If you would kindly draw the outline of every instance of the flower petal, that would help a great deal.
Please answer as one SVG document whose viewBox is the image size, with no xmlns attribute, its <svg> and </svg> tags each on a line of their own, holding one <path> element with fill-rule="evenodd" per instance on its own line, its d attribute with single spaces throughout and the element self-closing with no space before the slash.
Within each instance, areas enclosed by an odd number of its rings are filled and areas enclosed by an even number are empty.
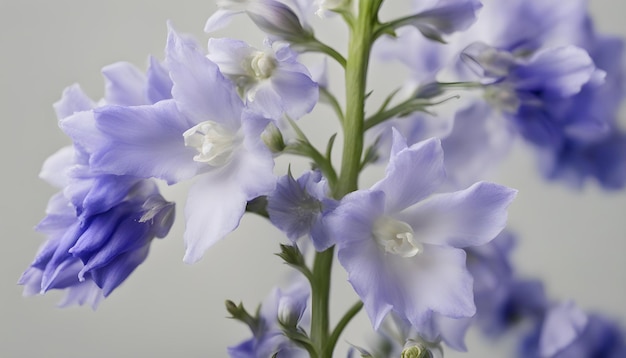
<svg viewBox="0 0 626 358">
<path fill-rule="evenodd" d="M 191 125 L 187 129 L 196 124 L 206 121 L 213 121 L 222 125 L 231 130 L 235 131 L 239 126 L 243 105 L 232 83 L 221 74 L 217 65 L 208 59 L 194 44 L 180 36 L 170 27 L 166 49 L 166 59 L 173 83 L 172 94 L 180 110 L 191 120 Z"/>
<path fill-rule="evenodd" d="M 413 229 L 418 240 L 427 244 L 451 246 L 459 248 L 484 244 L 494 238 L 505 226 L 507 218 L 507 208 L 514 198 L 517 191 L 500 185 L 483 182 L 479 182 L 467 189 L 455 192 L 436 195 L 396 215 L 398 219 L 408 223 Z"/>
<path fill-rule="evenodd" d="M 412 270 L 406 270 L 403 278 L 407 296 L 405 305 L 402 309 L 407 318 L 419 332 L 427 332 L 434 312 L 450 318 L 463 318 L 472 317 L 476 310 L 473 298 L 473 279 L 466 267 L 466 253 L 462 250 L 450 247 L 444 247 L 425 244 L 422 252 L 410 260 Z M 424 337 L 430 339 L 437 337 Z"/>
<path fill-rule="evenodd" d="M 394 129 L 393 136 L 392 155 L 386 170 L 386 176 L 372 187 L 372 190 L 379 190 L 385 192 L 386 197 L 385 212 L 392 213 L 400 211 L 416 203 L 429 195 L 442 184 L 445 179 L 443 152 L 439 140 L 434 138 L 413 145 L 405 149 L 399 149 L 406 145 L 405 139 Z"/>
<path fill-rule="evenodd" d="M 184 236 L 186 251 L 183 261 L 187 263 L 194 263 L 200 260 L 206 250 L 237 227 L 245 211 L 247 200 L 246 196 L 242 189 L 233 182 L 221 181 L 216 182 L 210 172 L 199 177 L 197 182 L 190 189 L 185 209 L 186 225 Z"/>
<path fill-rule="evenodd" d="M 194 176 L 200 168 L 200 163 L 195 162 L 193 158 L 196 153 L 193 148 L 186 147 L 182 135 L 188 128 L 186 119 L 178 111 L 175 104 L 172 100 L 165 100 L 152 105 L 129 107 L 110 106 L 104 107 L 95 111 L 98 128 L 107 139 L 99 141 L 90 160 L 90 164 L 96 169 L 119 175 L 131 175 L 144 178 L 155 177 L 165 180 L 171 184 Z"/>
<path fill-rule="evenodd" d="M 127 106 L 132 106 L 148 104 L 145 95 L 145 89 L 146 79 L 144 74 L 132 64 L 125 62 L 119 62 L 106 66 L 101 70 L 105 78 L 105 97 L 106 103 Z"/>
</svg>

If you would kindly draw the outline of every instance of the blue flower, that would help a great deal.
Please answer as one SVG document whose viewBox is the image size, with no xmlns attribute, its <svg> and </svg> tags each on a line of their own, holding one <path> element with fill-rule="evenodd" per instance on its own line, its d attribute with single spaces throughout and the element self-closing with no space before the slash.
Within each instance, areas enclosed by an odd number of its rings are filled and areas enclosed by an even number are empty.
<svg viewBox="0 0 626 358">
<path fill-rule="evenodd" d="M 269 118 L 278 119 L 282 117 L 283 113 L 292 119 L 297 119 L 310 112 L 317 102 L 319 94 L 317 84 L 312 80 L 309 72 L 306 67 L 297 61 L 297 54 L 290 49 L 288 45 L 278 43 L 266 44 L 266 49 L 258 50 L 239 40 L 227 39 L 210 39 L 208 46 L 208 58 L 219 66 L 222 73 L 231 78 L 241 92 L 246 104 L 252 109 Z"/>
<path fill-rule="evenodd" d="M 317 251 L 323 251 L 332 245 L 325 222 L 325 216 L 333 210 L 337 205 L 336 201 L 328 197 L 329 188 L 326 181 L 318 171 L 305 172 L 297 181 L 292 177 L 291 173 L 278 179 L 276 189 L 268 195 L 268 202 L 267 209 L 272 223 L 286 233 L 287 237 L 294 243 L 302 236 L 309 235 Z"/>
<path fill-rule="evenodd" d="M 488 183 L 478 183 L 467 189 L 451 193 L 432 195 L 444 182 L 443 154 L 439 140 L 432 139 L 407 147 L 404 139 L 396 132 L 393 140 L 392 153 L 385 177 L 368 190 L 359 190 L 344 197 L 328 218 L 330 230 L 338 248 L 339 261 L 348 273 L 350 282 L 362 300 L 373 326 L 377 330 L 386 315 L 393 312 L 410 323 L 419 335 L 430 341 L 435 340 L 439 333 L 431 321 L 434 315 L 455 319 L 471 317 L 475 313 L 472 279 L 466 267 L 466 255 L 462 248 L 488 243 L 503 229 L 507 217 L 506 209 L 517 192 L 508 188 Z"/>
<path fill-rule="evenodd" d="M 587 314 L 570 301 L 555 305 L 546 311 L 543 321 L 535 326 L 533 331 L 522 340 L 519 353 L 519 357 L 538 358 L 570 358 L 603 357 L 614 358 L 623 357 L 626 353 L 626 343 L 624 339 L 624 331 L 618 324 L 598 314 Z"/>
<path fill-rule="evenodd" d="M 378 152 L 381 158 L 388 158 L 391 144 L 392 127 L 406 137 L 408 146 L 432 137 L 440 138 L 445 155 L 444 161 L 447 177 L 448 186 L 454 189 L 464 188 L 481 179 L 505 159 L 508 154 L 514 138 L 515 132 L 510 124 L 502 120 L 484 101 L 472 101 L 467 105 L 462 107 L 450 117 L 425 113 L 415 113 L 405 117 L 392 119 L 377 126 L 374 133 L 377 139 Z"/>
<path fill-rule="evenodd" d="M 83 161 L 85 153 L 74 154 L 74 148 L 69 147 L 61 150 L 47 160 L 42 171 L 42 177 L 54 184 L 64 183 L 64 190 L 52 197 L 48 205 L 46 217 L 37 225 L 37 230 L 45 234 L 47 239 L 33 262 L 20 279 L 18 284 L 25 285 L 25 295 L 46 292 L 53 289 L 67 290 L 67 295 L 61 305 L 74 304 L 90 304 L 94 309 L 102 298 L 107 296 L 124 281 L 147 256 L 152 238 L 166 236 L 174 220 L 174 204 L 164 200 L 155 184 L 150 180 L 92 173 Z M 79 202 L 80 206 L 74 205 L 72 201 Z"/>
<path fill-rule="evenodd" d="M 93 111 L 98 105 L 82 92 L 78 84 L 65 89 L 61 100 L 54 107 L 60 122 L 68 120 L 76 123 L 75 131 L 83 134 L 85 139 L 58 151 L 44 162 L 40 177 L 62 190 L 49 200 L 45 216 L 36 229 L 46 235 L 47 240 L 31 265 L 20 278 L 19 283 L 25 286 L 25 295 L 47 292 L 53 289 L 66 290 L 67 294 L 61 305 L 78 304 L 88 304 L 95 308 L 103 297 L 107 296 L 126 279 L 147 256 L 152 239 L 165 237 L 174 221 L 174 204 L 163 199 L 153 181 L 131 176 L 122 176 L 94 170 L 89 164 L 93 140 L 99 137 L 95 124 Z M 102 72 L 105 78 L 105 97 L 100 103 L 113 103 L 133 106 L 151 103 L 167 97 L 172 84 L 164 73 L 163 64 L 152 58 L 146 76 L 129 63 L 120 62 L 105 67 Z M 68 134 L 72 137 L 75 132 L 70 130 Z"/>
<path fill-rule="evenodd" d="M 223 76 L 216 64 L 207 59 L 194 42 L 183 38 L 170 29 L 166 51 L 166 62 L 173 85 L 171 92 L 173 98 L 142 106 L 105 106 L 95 110 L 95 134 L 81 130 L 82 123 L 71 118 L 61 122 L 61 126 L 70 133 L 75 141 L 89 146 L 92 151 L 89 162 L 92 167 L 101 172 L 145 178 L 160 178 L 171 184 L 197 176 L 197 180 L 190 190 L 185 210 L 186 222 L 185 241 L 186 247 L 185 262 L 192 263 L 200 259 L 207 248 L 235 229 L 244 213 L 247 201 L 269 193 L 275 186 L 272 155 L 261 139 L 261 133 L 270 121 L 246 109 L 231 82 Z"/>
</svg>

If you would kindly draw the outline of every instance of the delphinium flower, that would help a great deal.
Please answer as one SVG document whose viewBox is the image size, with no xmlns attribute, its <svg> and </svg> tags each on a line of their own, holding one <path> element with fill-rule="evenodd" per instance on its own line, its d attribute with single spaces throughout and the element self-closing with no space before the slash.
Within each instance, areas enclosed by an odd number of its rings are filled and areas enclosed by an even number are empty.
<svg viewBox="0 0 626 358">
<path fill-rule="evenodd" d="M 272 155 L 261 139 L 261 134 L 269 120 L 247 109 L 239 97 L 233 84 L 223 76 L 216 64 L 209 60 L 194 42 L 183 38 L 170 29 L 166 51 L 166 62 L 173 85 L 171 93 L 174 98 L 143 106 L 105 106 L 94 111 L 98 136 L 86 138 L 77 128 L 78 124 L 67 121 L 63 126 L 72 129 L 77 141 L 89 141 L 94 151 L 89 163 L 99 170 L 121 175 L 162 179 L 171 184 L 198 176 L 189 193 L 185 211 L 186 220 L 185 239 L 186 249 L 185 262 L 194 262 L 201 258 L 206 249 L 236 228 L 245 210 L 247 201 L 270 192 L 275 186 Z"/>
<path fill-rule="evenodd" d="M 496 133 L 512 129 L 535 147 L 542 172 L 547 178 L 564 180 L 578 187 L 588 178 L 594 178 L 605 188 L 620 188 L 626 183 L 626 177 L 622 169 L 625 158 L 622 132 L 615 123 L 617 105 L 623 97 L 623 47 L 621 40 L 596 33 L 589 18 L 585 1 L 573 1 L 561 4 L 555 2 L 508 0 L 504 1 L 486 1 L 476 24 L 444 46 L 422 38 L 411 28 L 400 29 L 397 40 L 390 41 L 386 39 L 380 47 L 384 57 L 397 59 L 409 66 L 413 74 L 408 84 L 424 86 L 440 77 L 445 79 L 440 88 L 445 91 L 447 83 L 460 88 L 465 82 L 471 88 L 476 88 L 476 73 L 480 73 L 484 98 L 493 108 L 493 116 L 509 123 L 489 130 L 489 136 L 502 137 Z M 461 65 L 458 59 L 462 50 L 466 65 Z M 486 156 L 482 162 L 497 163 Z M 505 146 L 498 153 L 506 153 Z"/>
<path fill-rule="evenodd" d="M 222 73 L 230 78 L 236 85 L 247 105 L 256 111 L 270 118 L 279 119 L 285 114 L 292 119 L 298 119 L 311 111 L 317 102 L 319 93 L 317 85 L 312 79 L 306 67 L 297 61 L 297 54 L 284 43 L 271 43 L 267 42 L 263 50 L 258 50 L 242 41 L 230 39 L 210 39 L 208 46 L 208 58 L 219 66 Z"/>
<path fill-rule="evenodd" d="M 506 229 L 490 242 L 484 245 L 467 248 L 467 266 L 474 279 L 474 296 L 477 312 L 474 321 L 484 334 L 493 339 L 500 337 L 512 331 L 515 327 L 524 322 L 530 322 L 534 325 L 542 319 L 549 304 L 543 285 L 540 281 L 527 279 L 520 279 L 517 272 L 512 267 L 511 256 L 515 243 L 515 237 Z"/>
<path fill-rule="evenodd" d="M 322 251 L 334 244 L 330 241 L 325 220 L 326 216 L 337 206 L 336 201 L 328 197 L 329 191 L 328 184 L 319 171 L 308 171 L 296 180 L 290 173 L 278 179 L 275 191 L 268 195 L 267 209 L 271 222 L 277 227 L 282 230 L 293 243 L 298 239 L 304 236 L 309 236 L 316 250 Z"/>
<path fill-rule="evenodd" d="M 307 326 L 310 313 L 307 308 L 310 292 L 308 283 L 300 280 L 296 280 L 286 289 L 275 288 L 261 305 L 257 315 L 253 317 L 244 313 L 242 306 L 237 307 L 233 305 L 229 309 L 235 318 L 241 318 L 245 315 L 251 329 L 253 337 L 227 349 L 231 358 L 255 358 L 276 357 L 280 358 L 303 357 L 309 356 L 306 350 L 298 346 L 286 336 L 285 330 L 294 333 L 302 331 L 302 326 Z"/>
<path fill-rule="evenodd" d="M 604 188 L 615 189 L 623 186 L 626 180 L 623 168 L 625 161 L 623 133 L 615 123 L 618 105 L 624 96 L 623 85 L 623 42 L 614 37 L 597 34 L 586 12 L 586 3 L 582 1 L 573 1 L 564 6 L 533 1 L 520 3 L 511 0 L 520 15 L 527 15 L 537 19 L 539 26 L 530 28 L 519 21 L 523 16 L 513 19 L 510 11 L 497 4 L 492 5 L 493 11 L 511 16 L 514 32 L 509 25 L 490 30 L 495 48 L 484 47 L 481 55 L 488 63 L 493 76 L 498 71 L 515 82 L 538 69 L 558 68 L 557 72 L 551 71 L 537 73 L 549 80 L 549 85 L 561 87 L 560 95 L 540 84 L 541 80 L 532 82 L 533 75 L 522 81 L 532 85 L 521 93 L 516 90 L 516 85 L 500 75 L 493 85 L 493 92 L 487 87 L 486 94 L 503 108 L 506 116 L 513 121 L 524 138 L 536 145 L 541 168 L 547 178 L 563 180 L 579 188 L 587 178 L 594 178 Z M 596 69 L 585 82 L 591 63 Z M 527 63 L 519 67 L 520 61 Z M 517 73 L 521 69 L 525 74 Z"/>
<path fill-rule="evenodd" d="M 466 187 L 483 178 L 492 171 L 506 158 L 514 136 L 514 131 L 511 125 L 500 119 L 484 101 L 470 101 L 467 105 L 463 105 L 449 117 L 441 113 L 416 113 L 400 118 L 391 119 L 373 129 L 371 135 L 377 138 L 376 143 L 377 153 L 381 158 L 388 159 L 392 138 L 392 128 L 396 129 L 406 137 L 408 146 L 433 137 L 440 138 L 442 147 L 445 153 L 445 164 L 448 186 L 454 189 Z"/>
<path fill-rule="evenodd" d="M 602 84 L 605 73 L 597 69 L 588 53 L 582 49 L 573 46 L 548 49 L 538 52 L 529 58 L 516 58 L 509 53 L 477 43 L 465 50 L 463 55 L 478 65 L 483 77 L 489 79 L 485 95 L 488 101 L 508 115 L 517 128 L 518 132 L 527 140 L 539 146 L 549 146 L 558 145 L 566 134 L 575 135 L 579 133 L 589 136 L 595 134 L 587 132 L 595 130 L 602 131 L 602 123 L 595 123 L 593 118 L 580 121 L 575 117 L 560 117 L 563 102 L 580 92 L 585 85 L 598 86 Z"/>
<path fill-rule="evenodd" d="M 519 357 L 542 358 L 575 358 L 598 357 L 617 358 L 626 355 L 626 343 L 624 339 L 624 330 L 616 323 L 598 314 L 593 313 L 587 314 L 570 301 L 554 305 L 548 309 L 542 322 L 535 326 L 535 330 L 530 333 L 521 343 Z"/>
<path fill-rule="evenodd" d="M 472 288 L 472 279 L 465 265 L 466 256 L 463 248 L 487 243 L 503 229 L 506 219 L 506 209 L 515 195 L 515 191 L 495 184 L 479 183 L 458 192 L 432 195 L 445 181 L 442 150 L 439 141 L 434 139 L 407 146 L 405 140 L 395 131 L 391 156 L 385 178 L 367 190 L 359 190 L 344 197 L 329 217 L 330 229 L 338 250 L 339 261 L 348 273 L 350 282 L 363 302 L 374 328 L 378 329 L 386 315 L 393 312 L 412 326 L 420 336 L 429 341 L 437 339 L 442 331 L 438 317 L 445 319 L 460 319 L 473 316 L 475 312 Z M 453 337 L 449 342 L 460 342 L 463 338 Z"/>
<path fill-rule="evenodd" d="M 41 174 L 42 178 L 61 189 L 49 202 L 46 216 L 36 228 L 46 235 L 47 240 L 33 262 L 18 282 L 25 286 L 24 294 L 44 293 L 53 289 L 68 290 L 62 305 L 75 304 L 88 304 L 95 308 L 103 297 L 107 296 L 125 280 L 146 258 L 153 238 L 166 236 L 174 220 L 174 204 L 163 199 L 154 181 L 130 176 L 120 176 L 93 170 L 88 163 L 92 154 L 86 146 L 76 143 L 57 152 L 45 162 Z M 147 91 L 147 79 L 137 69 L 127 63 L 119 63 L 106 67 L 103 71 L 106 81 L 106 94 L 103 102 L 122 102 L 129 105 L 146 103 L 156 96 L 155 92 Z M 64 92 L 62 100 L 54 105 L 60 121 L 75 120 L 86 132 L 93 133 L 93 108 L 97 105 L 83 93 L 76 84 Z M 156 78 L 153 71 L 161 65 L 153 59 L 148 77 Z"/>
</svg>

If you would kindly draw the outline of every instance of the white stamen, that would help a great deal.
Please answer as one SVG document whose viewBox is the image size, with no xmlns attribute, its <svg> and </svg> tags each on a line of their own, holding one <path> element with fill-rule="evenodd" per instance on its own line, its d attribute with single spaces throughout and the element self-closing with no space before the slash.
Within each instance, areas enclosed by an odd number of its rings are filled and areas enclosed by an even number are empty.
<svg viewBox="0 0 626 358">
<path fill-rule="evenodd" d="M 187 130 L 183 134 L 185 145 L 196 149 L 198 154 L 193 157 L 194 161 L 205 163 L 211 166 L 217 167 L 225 165 L 230 159 L 235 148 L 240 140 L 236 135 L 216 122 L 210 121 L 205 121 Z"/>
<path fill-rule="evenodd" d="M 250 67 L 252 71 L 254 76 L 259 79 L 265 79 L 271 76 L 273 71 L 276 67 L 276 61 L 273 56 L 262 51 L 258 51 L 252 58 L 250 63 Z"/>
<path fill-rule="evenodd" d="M 415 256 L 423 250 L 423 246 L 414 239 L 414 232 L 410 225 L 406 223 L 387 216 L 382 216 L 375 221 L 373 226 L 372 233 L 377 243 L 385 249 L 385 251 L 406 258 Z"/>
</svg>

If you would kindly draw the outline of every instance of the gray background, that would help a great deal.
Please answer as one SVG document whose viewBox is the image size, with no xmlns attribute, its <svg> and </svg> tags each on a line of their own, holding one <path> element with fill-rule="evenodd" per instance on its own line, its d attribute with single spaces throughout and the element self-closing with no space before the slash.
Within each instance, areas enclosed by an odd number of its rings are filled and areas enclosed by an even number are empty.
<svg viewBox="0 0 626 358">
<path fill-rule="evenodd" d="M 52 292 L 44 297 L 23 298 L 16 281 L 32 259 L 43 238 L 31 229 L 43 216 L 46 203 L 55 190 L 36 177 L 45 158 L 69 142 L 57 127 L 51 104 L 59 99 L 63 88 L 77 81 L 93 99 L 103 95 L 100 67 L 123 59 L 144 68 L 148 53 L 162 57 L 166 33 L 165 21 L 170 18 L 180 31 L 194 33 L 204 42 L 208 37 L 201 32 L 204 22 L 215 8 L 212 1 L 91 1 L 87 0 L 27 1 L 0 0 L 0 107 L 2 123 L 0 219 L 3 243 L 0 256 L 0 357 L 225 357 L 225 347 L 243 339 L 248 334 L 240 325 L 224 318 L 223 299 L 242 300 L 254 307 L 287 270 L 273 254 L 277 249 L 278 232 L 256 217 L 245 217 L 238 231 L 211 249 L 200 263 L 191 266 L 183 264 L 182 211 L 186 190 L 185 186 L 164 189 L 165 197 L 178 203 L 178 221 L 167 239 L 153 242 L 150 258 L 94 312 L 87 307 L 63 309 L 54 308 L 61 295 Z M 573 298 L 584 308 L 601 311 L 622 321 L 626 321 L 626 259 L 626 193 L 605 193 L 590 185 L 581 194 L 540 180 L 526 149 L 519 145 L 495 181 L 521 190 L 510 212 L 510 225 L 522 238 L 515 258 L 524 276 L 545 278 L 550 296 L 555 299 Z M 624 0 L 594 0 L 591 5 L 598 27 L 605 32 L 626 35 L 623 16 L 626 11 Z M 337 313 L 356 299 L 345 281 L 345 273 L 338 267 L 334 280 L 335 309 Z M 368 320 L 362 314 L 343 338 L 358 345 L 365 342 L 369 328 Z M 472 332 L 469 338 L 470 354 L 449 356 L 470 357 L 493 356 L 497 348 L 481 343 Z M 223 35 L 253 37 L 257 32 L 244 21 L 239 21 Z M 343 27 L 334 22 L 321 32 L 323 36 L 344 40 Z M 318 116 L 304 119 L 307 128 L 324 128 L 311 122 L 324 118 L 328 111 L 322 110 Z M 394 65 L 379 78 L 401 76 Z M 283 161 L 277 166 L 279 174 L 287 164 Z"/>
</svg>

